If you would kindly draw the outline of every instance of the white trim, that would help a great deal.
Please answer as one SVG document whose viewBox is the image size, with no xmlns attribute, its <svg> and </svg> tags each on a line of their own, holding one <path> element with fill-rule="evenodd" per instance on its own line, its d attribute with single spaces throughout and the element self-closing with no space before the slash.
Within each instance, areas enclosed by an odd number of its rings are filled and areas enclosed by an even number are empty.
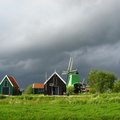
<svg viewBox="0 0 120 120">
<path fill-rule="evenodd" d="M 2 83 L 7 76 L 6 74 L 0 83 L 1 85 Z"/>
<path fill-rule="evenodd" d="M 34 83 L 32 87 L 33 93 L 34 95 Z"/>
<path fill-rule="evenodd" d="M 64 78 L 60 77 L 60 75 L 56 72 L 54 72 L 44 83 L 44 85 L 49 81 L 54 74 L 56 74 L 66 85 L 66 82 L 62 79 Z"/>
<path fill-rule="evenodd" d="M 9 78 L 10 77 L 12 76 L 7 77 L 9 76 L 7 75 L 6 74 L 0 83 L 1 85 L 2 83 L 6 77 L 12 86 L 13 88 L 14 86 Z M 16 83 L 19 89 L 19 86 L 15 79 L 13 78 L 15 77 L 12 77 Z"/>
<path fill-rule="evenodd" d="M 32 87 L 33 89 L 34 87 L 34 83 Z"/>
<path fill-rule="evenodd" d="M 2 83 L 5 79 L 6 77 L 12 86 L 13 88 L 13 85 L 7 75 L 6 74 L 0 83 L 1 85 Z"/>
<path fill-rule="evenodd" d="M 8 76 L 7 77 L 12 86 L 13 87 L 14 87 Z M 14 79 L 14 78 L 13 77 L 13 79 Z"/>
</svg>

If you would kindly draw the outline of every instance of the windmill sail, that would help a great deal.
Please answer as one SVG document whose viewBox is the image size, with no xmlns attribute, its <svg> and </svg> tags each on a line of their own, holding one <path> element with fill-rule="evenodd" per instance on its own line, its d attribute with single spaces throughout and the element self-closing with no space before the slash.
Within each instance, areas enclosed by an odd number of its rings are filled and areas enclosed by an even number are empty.
<svg viewBox="0 0 120 120">
<path fill-rule="evenodd" d="M 70 56 L 70 58 L 68 66 L 68 71 L 72 71 L 73 60 Z"/>
</svg>

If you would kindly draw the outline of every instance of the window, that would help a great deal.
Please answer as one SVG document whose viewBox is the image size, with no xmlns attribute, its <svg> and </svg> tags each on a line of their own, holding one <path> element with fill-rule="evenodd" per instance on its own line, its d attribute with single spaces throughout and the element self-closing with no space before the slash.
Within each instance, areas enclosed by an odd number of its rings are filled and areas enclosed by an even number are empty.
<svg viewBox="0 0 120 120">
<path fill-rule="evenodd" d="M 8 82 L 7 81 L 4 82 L 5 84 L 6 87 Z"/>
</svg>

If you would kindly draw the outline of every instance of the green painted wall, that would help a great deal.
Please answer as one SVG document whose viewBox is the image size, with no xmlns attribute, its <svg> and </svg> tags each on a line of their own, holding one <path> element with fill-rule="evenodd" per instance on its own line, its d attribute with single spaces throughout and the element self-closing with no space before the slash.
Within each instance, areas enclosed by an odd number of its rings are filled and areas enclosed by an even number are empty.
<svg viewBox="0 0 120 120">
<path fill-rule="evenodd" d="M 44 94 L 44 88 L 34 88 L 33 90 L 33 94 Z"/>
</svg>

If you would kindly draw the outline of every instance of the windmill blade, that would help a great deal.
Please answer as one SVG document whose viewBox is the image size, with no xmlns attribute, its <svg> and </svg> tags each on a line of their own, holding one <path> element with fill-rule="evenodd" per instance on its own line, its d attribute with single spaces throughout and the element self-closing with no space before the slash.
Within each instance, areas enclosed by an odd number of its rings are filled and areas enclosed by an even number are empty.
<svg viewBox="0 0 120 120">
<path fill-rule="evenodd" d="M 73 61 L 71 57 L 70 58 L 68 66 L 68 71 L 71 71 L 72 69 L 72 67 Z"/>
<path fill-rule="evenodd" d="M 65 75 L 63 74 L 68 74 L 68 71 L 63 71 L 62 74 Z"/>
<path fill-rule="evenodd" d="M 72 71 L 73 61 L 72 57 L 71 59 L 70 70 L 71 71 Z"/>
<path fill-rule="evenodd" d="M 62 73 L 62 75 L 65 75 L 69 73 L 67 73 Z"/>
<path fill-rule="evenodd" d="M 83 79 L 82 84 L 84 83 L 85 79 Z"/>
</svg>

